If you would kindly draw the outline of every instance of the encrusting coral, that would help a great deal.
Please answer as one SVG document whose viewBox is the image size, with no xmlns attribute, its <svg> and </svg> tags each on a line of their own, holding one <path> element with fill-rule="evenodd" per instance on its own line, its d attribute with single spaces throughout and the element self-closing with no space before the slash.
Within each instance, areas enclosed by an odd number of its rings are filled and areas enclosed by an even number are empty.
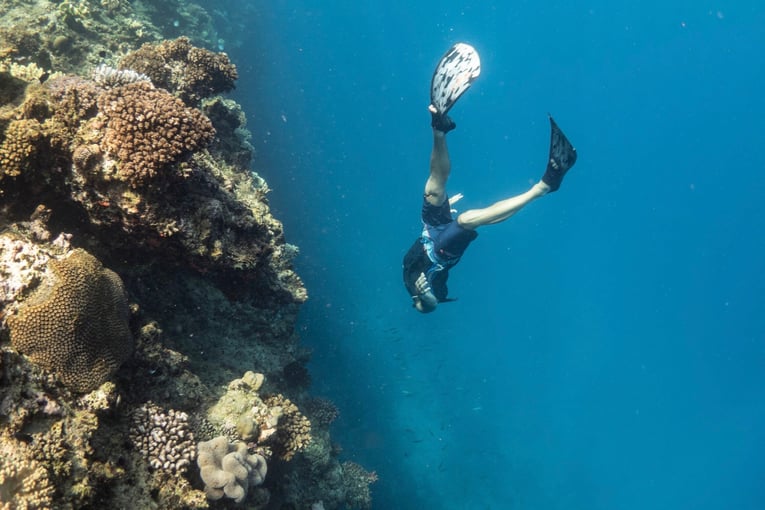
<svg viewBox="0 0 765 510">
<path fill-rule="evenodd" d="M 228 437 L 219 436 L 211 440 L 199 443 L 197 463 L 200 468 L 200 475 L 205 484 L 205 491 L 209 499 L 216 500 L 226 497 L 232 499 L 238 504 L 245 499 L 249 487 L 262 484 L 266 475 L 267 467 L 265 458 L 258 454 L 250 454 L 244 442 L 229 443 Z"/>
<path fill-rule="evenodd" d="M 165 91 L 155 88 L 148 82 L 140 81 L 108 90 L 98 97 L 99 116 L 96 120 L 104 123 L 104 136 L 101 144 L 107 153 L 119 161 L 118 177 L 135 187 L 146 183 L 157 176 L 165 166 L 178 161 L 184 156 L 204 146 L 211 141 L 214 135 L 214 130 L 209 120 L 198 110 L 186 107 L 181 101 Z"/>
<path fill-rule="evenodd" d="M 76 249 L 66 259 L 50 261 L 52 276 L 51 281 L 42 283 L 19 309 L 16 315 L 7 318 L 12 346 L 45 369 L 53 372 L 73 391 L 86 392 L 96 388 L 108 379 L 132 353 L 133 341 L 128 322 L 129 312 L 126 294 L 121 280 L 116 273 L 103 267 L 100 261 L 82 249 Z"/>
</svg>

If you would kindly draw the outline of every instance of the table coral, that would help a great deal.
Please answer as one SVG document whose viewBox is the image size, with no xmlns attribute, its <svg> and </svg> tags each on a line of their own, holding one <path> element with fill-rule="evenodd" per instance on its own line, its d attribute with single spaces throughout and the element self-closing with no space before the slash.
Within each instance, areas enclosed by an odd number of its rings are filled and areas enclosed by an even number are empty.
<svg viewBox="0 0 765 510">
<path fill-rule="evenodd" d="M 44 369 L 54 372 L 73 391 L 86 392 L 96 388 L 110 377 L 133 351 L 133 340 L 128 326 L 129 310 L 123 283 L 117 274 L 103 267 L 98 259 L 78 248 L 67 258 L 50 262 L 53 282 L 43 282 L 19 309 L 17 314 L 7 319 L 12 346 Z"/>
<path fill-rule="evenodd" d="M 163 168 L 211 142 L 214 135 L 214 130 L 209 120 L 198 110 L 186 107 L 181 101 L 165 91 L 155 88 L 147 82 L 137 82 L 105 91 L 98 99 L 99 115 L 105 127 L 102 145 L 109 154 L 117 158 L 119 162 L 119 177 L 136 187 L 146 183 L 161 174 Z"/>
<path fill-rule="evenodd" d="M 205 491 L 209 499 L 216 500 L 226 497 L 232 499 L 237 503 L 242 502 L 246 496 L 250 485 L 255 486 L 262 484 L 265 478 L 267 470 L 266 460 L 259 454 L 249 454 L 246 443 L 242 442 L 230 443 L 227 437 L 219 436 L 211 440 L 199 443 L 197 464 L 200 468 L 200 476 L 205 484 Z"/>
</svg>

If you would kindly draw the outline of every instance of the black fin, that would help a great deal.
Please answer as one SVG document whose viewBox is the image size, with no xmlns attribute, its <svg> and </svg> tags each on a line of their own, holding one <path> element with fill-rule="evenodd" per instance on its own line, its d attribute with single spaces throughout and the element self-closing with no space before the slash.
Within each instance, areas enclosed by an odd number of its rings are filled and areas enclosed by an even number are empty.
<svg viewBox="0 0 765 510">
<path fill-rule="evenodd" d="M 575 163 L 577 159 L 577 152 L 551 116 L 549 116 L 551 127 L 551 137 L 548 162 L 546 170 L 542 179 L 550 188 L 551 192 L 558 190 L 565 174 Z"/>
<path fill-rule="evenodd" d="M 456 128 L 456 124 L 448 115 L 436 113 L 431 112 L 432 118 L 431 126 L 435 129 L 444 133 L 444 134 Z"/>
</svg>

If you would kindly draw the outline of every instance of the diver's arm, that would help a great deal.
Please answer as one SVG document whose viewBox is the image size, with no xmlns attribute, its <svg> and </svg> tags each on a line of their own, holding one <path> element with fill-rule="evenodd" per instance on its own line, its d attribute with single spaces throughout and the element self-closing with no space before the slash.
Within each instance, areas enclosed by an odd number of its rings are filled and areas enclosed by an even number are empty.
<svg viewBox="0 0 765 510">
<path fill-rule="evenodd" d="M 435 310 L 439 301 L 433 293 L 430 285 L 425 274 L 421 273 L 415 283 L 418 293 L 417 295 L 413 296 L 414 306 L 417 310 L 423 313 L 429 313 Z"/>
</svg>

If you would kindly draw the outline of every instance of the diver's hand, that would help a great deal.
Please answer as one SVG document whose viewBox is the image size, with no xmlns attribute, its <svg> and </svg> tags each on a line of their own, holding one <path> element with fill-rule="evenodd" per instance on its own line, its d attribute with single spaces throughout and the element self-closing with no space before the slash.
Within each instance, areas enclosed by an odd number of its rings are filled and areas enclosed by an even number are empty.
<svg viewBox="0 0 765 510">
<path fill-rule="evenodd" d="M 431 293 L 431 288 L 426 276 L 424 273 L 421 273 L 415 283 L 415 287 L 420 295 L 427 293 Z"/>
<path fill-rule="evenodd" d="M 415 302 L 415 306 L 420 312 L 427 313 L 433 311 L 439 302 L 433 293 L 430 285 L 424 273 L 421 273 L 415 283 L 418 295 L 414 296 Z"/>
</svg>

